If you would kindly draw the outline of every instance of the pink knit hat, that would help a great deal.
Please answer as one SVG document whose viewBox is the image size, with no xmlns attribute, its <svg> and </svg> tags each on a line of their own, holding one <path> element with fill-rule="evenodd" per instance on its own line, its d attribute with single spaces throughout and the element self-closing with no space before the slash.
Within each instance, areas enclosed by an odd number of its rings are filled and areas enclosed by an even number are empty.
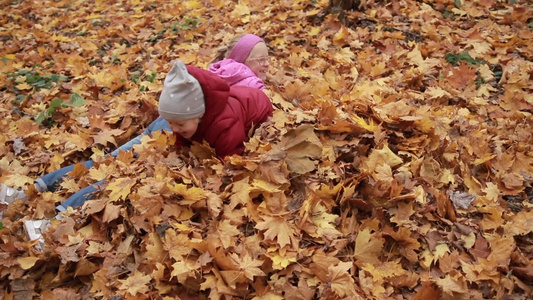
<svg viewBox="0 0 533 300">
<path fill-rule="evenodd" d="M 232 59 L 243 64 L 246 59 L 254 46 L 260 42 L 265 42 L 262 38 L 253 34 L 246 34 L 239 40 L 232 50 L 227 58 Z"/>
</svg>

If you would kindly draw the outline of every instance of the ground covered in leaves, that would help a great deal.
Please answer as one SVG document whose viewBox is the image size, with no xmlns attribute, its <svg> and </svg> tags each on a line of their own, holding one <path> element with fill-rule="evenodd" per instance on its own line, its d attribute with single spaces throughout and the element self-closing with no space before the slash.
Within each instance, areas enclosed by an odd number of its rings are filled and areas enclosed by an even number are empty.
<svg viewBox="0 0 533 300">
<path fill-rule="evenodd" d="M 63 1 L 1 1 L 0 54 L 0 182 L 17 187 L 30 186 L 34 179 L 61 167 L 92 158 L 96 166 L 88 170 L 78 164 L 53 194 L 27 190 L 29 200 L 5 207 L 0 238 L 0 299 L 285 299 L 530 299 L 533 288 L 533 176 L 532 121 L 533 105 L 533 18 L 531 4 L 526 1 L 411 1 L 364 2 L 360 10 L 326 15 L 327 1 L 89 1 Z M 141 132 L 157 115 L 157 101 L 170 61 L 177 58 L 205 68 L 219 46 L 241 31 L 263 35 L 272 53 L 268 93 L 277 109 L 272 120 L 260 127 L 250 139 L 245 156 L 218 161 L 204 144 L 176 153 L 172 147 L 173 137 L 165 132 L 146 139 L 132 151 L 122 153 L 114 160 L 104 155 Z M 23 220 L 55 217 L 54 207 L 80 188 L 105 178 L 107 183 L 82 208 L 65 212 L 62 220 L 53 220 L 42 252 L 22 232 Z"/>
</svg>

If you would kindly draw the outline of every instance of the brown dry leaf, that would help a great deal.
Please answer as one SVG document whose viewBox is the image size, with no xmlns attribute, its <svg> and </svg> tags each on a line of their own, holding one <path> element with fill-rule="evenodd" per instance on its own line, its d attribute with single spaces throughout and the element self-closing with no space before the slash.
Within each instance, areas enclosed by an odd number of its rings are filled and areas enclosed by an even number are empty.
<svg viewBox="0 0 533 300">
<path fill-rule="evenodd" d="M 415 250 L 419 250 L 420 244 L 416 239 L 411 237 L 412 233 L 410 229 L 405 227 L 401 227 L 397 232 L 389 232 L 388 230 L 384 230 L 384 233 L 388 234 L 400 245 L 399 249 L 401 254 L 410 261 L 414 262 L 418 261 L 418 256 Z"/>
<path fill-rule="evenodd" d="M 361 265 L 366 263 L 373 264 L 380 264 L 379 256 L 382 250 L 384 244 L 384 240 L 375 234 L 371 234 L 369 229 L 364 229 L 358 233 L 355 243 L 354 256 L 358 265 Z"/>
<path fill-rule="evenodd" d="M 320 158 L 322 151 L 322 144 L 314 132 L 314 127 L 307 125 L 302 125 L 297 128 L 288 132 L 288 133 L 281 138 L 283 150 L 286 152 L 286 161 L 289 171 L 299 174 L 304 174 L 313 170 L 316 168 L 316 163 L 312 160 Z"/>
<path fill-rule="evenodd" d="M 441 294 L 441 290 L 437 288 L 433 282 L 425 281 L 423 281 L 421 287 L 417 292 L 413 298 L 413 300 L 437 299 L 439 299 L 439 298 Z"/>
<path fill-rule="evenodd" d="M 40 258 L 38 257 L 22 257 L 24 258 L 20 258 L 17 260 L 22 269 L 27 270 L 33 267 L 38 260 L 39 262 Z"/>
<path fill-rule="evenodd" d="M 93 135 L 92 138 L 94 139 L 94 143 L 99 144 L 107 147 L 108 143 L 115 145 L 116 147 L 117 145 L 115 138 L 116 137 L 123 133 L 123 131 L 119 129 L 112 129 L 114 130 L 110 130 L 102 131 L 96 135 Z"/>
<path fill-rule="evenodd" d="M 27 187 L 27 199 L 2 206 L 0 298 L 29 299 L 38 294 L 45 298 L 103 298 L 262 299 L 407 298 L 411 299 L 500 298 L 521 299 L 530 292 L 531 179 L 533 173 L 531 65 L 533 34 L 527 25 L 531 15 L 525 1 L 462 1 L 460 8 L 449 1 L 390 1 L 380 6 L 372 0 L 361 1 L 359 9 L 328 7 L 328 1 L 212 1 L 211 5 L 195 1 L 159 1 L 156 6 L 134 0 L 122 5 L 109 5 L 106 1 L 64 2 L 18 1 L 16 5 L 2 5 L 3 27 L 0 36 L 0 86 L 3 92 L 0 107 L 0 183 L 19 188 Z M 116 158 L 104 155 L 142 132 L 157 116 L 157 102 L 170 61 L 178 59 L 206 69 L 217 50 L 239 33 L 254 33 L 265 39 L 271 58 L 265 84 L 275 109 L 274 116 L 253 133 L 244 156 L 218 161 L 205 142 L 180 151 L 174 151 L 175 135 L 156 131 Z M 45 236 L 47 255 L 55 259 L 44 260 L 22 233 L 23 220 L 55 216 L 55 207 L 78 189 L 104 179 L 108 183 L 79 209 L 67 209 L 61 222 L 53 221 Z M 90 159 L 96 164 L 88 170 L 78 165 L 53 192 L 37 193 L 32 182 L 51 171 Z M 67 101 L 75 94 L 84 98 L 83 106 L 59 107 L 39 124 L 35 121 L 60 100 Z"/>
<path fill-rule="evenodd" d="M 461 63 L 460 67 L 452 68 L 451 75 L 447 77 L 449 83 L 453 87 L 459 90 L 462 90 L 474 83 L 476 76 L 476 69 L 470 66 L 465 63 Z"/>
<path fill-rule="evenodd" d="M 354 280 L 348 271 L 353 267 L 353 263 L 349 262 L 339 262 L 338 265 L 328 267 L 328 276 L 330 277 L 331 287 L 332 291 L 339 297 L 352 297 L 357 295 L 354 286 Z"/>
<path fill-rule="evenodd" d="M 443 293 L 453 296 L 454 293 L 463 294 L 467 293 L 468 291 L 466 280 L 459 274 L 456 272 L 452 272 L 451 274 L 447 274 L 444 278 L 440 279 L 440 278 L 436 280 L 437 285 L 442 289 Z"/>
</svg>

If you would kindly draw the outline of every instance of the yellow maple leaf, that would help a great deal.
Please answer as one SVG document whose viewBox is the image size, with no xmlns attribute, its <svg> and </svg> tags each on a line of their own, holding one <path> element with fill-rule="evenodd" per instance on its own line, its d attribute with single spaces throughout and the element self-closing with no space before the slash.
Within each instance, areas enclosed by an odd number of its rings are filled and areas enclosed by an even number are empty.
<svg viewBox="0 0 533 300">
<path fill-rule="evenodd" d="M 308 33 L 311 36 L 315 36 L 319 34 L 322 30 L 321 27 L 316 26 L 312 26 L 314 27 L 311 27 Z"/>
<path fill-rule="evenodd" d="M 435 248 L 433 260 L 435 262 L 439 261 L 437 260 L 439 259 L 445 255 L 445 253 L 450 253 L 450 250 L 447 244 L 440 244 L 435 247 Z"/>
<path fill-rule="evenodd" d="M 246 177 L 243 179 L 232 183 L 232 190 L 233 194 L 230 197 L 230 203 L 229 208 L 233 210 L 236 206 L 240 204 L 245 205 L 251 200 L 250 194 L 251 190 L 251 187 L 249 183 L 249 179 L 250 178 Z"/>
<path fill-rule="evenodd" d="M 185 7 L 190 8 L 191 8 L 195 9 L 200 8 L 202 7 L 202 3 L 199 1 L 193 0 L 191 1 L 187 1 L 184 3 Z"/>
<path fill-rule="evenodd" d="M 90 178 L 96 181 L 100 181 L 106 178 L 108 174 L 113 174 L 116 170 L 116 168 L 112 165 L 100 164 L 97 168 L 93 168 L 95 167 L 89 169 L 89 174 Z"/>
<path fill-rule="evenodd" d="M 351 117 L 354 122 L 358 125 L 359 125 L 365 129 L 370 130 L 368 131 L 374 132 L 378 127 L 374 121 L 373 119 L 369 119 L 368 122 L 368 124 L 364 119 L 360 117 L 355 114 L 352 114 Z"/>
<path fill-rule="evenodd" d="M 348 63 L 352 63 L 355 58 L 355 54 L 349 47 L 345 47 L 335 53 L 333 57 L 338 63 L 343 63 L 347 64 Z"/>
<path fill-rule="evenodd" d="M 453 277 L 449 274 L 447 274 L 445 278 L 437 278 L 436 283 L 442 288 L 443 292 L 453 296 L 455 292 L 456 293 L 463 294 L 468 292 L 467 284 L 465 279 L 464 278 L 464 277 L 459 274 Z"/>
<path fill-rule="evenodd" d="M 111 191 L 109 197 L 112 202 L 119 201 L 117 200 L 121 199 L 125 200 L 128 195 L 130 194 L 131 190 L 132 187 L 136 184 L 136 180 L 128 177 L 124 178 L 119 178 L 109 183 L 106 189 Z"/>
<path fill-rule="evenodd" d="M 232 245 L 234 244 L 235 240 L 233 237 L 240 235 L 241 233 L 237 228 L 235 225 L 232 225 L 230 220 L 222 220 L 218 225 L 217 229 L 218 235 L 221 241 L 223 247 L 226 249 Z"/>
<path fill-rule="evenodd" d="M 368 263 L 373 264 L 380 264 L 379 255 L 381 253 L 384 242 L 383 239 L 371 234 L 369 229 L 364 229 L 358 233 L 355 243 L 354 256 L 358 264 Z"/>
<path fill-rule="evenodd" d="M 439 87 L 431 86 L 432 87 L 427 87 L 429 88 L 425 90 L 424 94 L 428 95 L 431 99 L 444 98 L 448 98 L 452 97 L 450 93 L 446 91 Z"/>
<path fill-rule="evenodd" d="M 261 267 L 263 263 L 261 260 L 252 258 L 248 253 L 244 253 L 244 255 L 239 256 L 233 252 L 229 257 L 239 266 L 240 270 L 244 272 L 245 277 L 251 280 L 254 280 L 254 276 L 265 276 L 265 273 L 258 267 Z"/>
<path fill-rule="evenodd" d="M 206 199 L 206 196 L 203 189 L 196 187 L 189 187 L 184 184 L 173 184 L 167 183 L 167 187 L 169 190 L 170 194 L 173 199 L 178 199 L 178 203 L 182 205 L 191 205 Z"/>
<path fill-rule="evenodd" d="M 518 213 L 509 221 L 504 225 L 504 230 L 505 234 L 510 236 L 521 235 L 526 235 L 533 231 L 533 210 L 523 210 Z"/>
<path fill-rule="evenodd" d="M 368 157 L 361 165 L 361 169 L 366 169 L 370 174 L 375 170 L 377 166 L 382 164 L 386 164 L 392 167 L 396 166 L 402 163 L 404 161 L 389 149 L 388 145 L 384 145 L 382 149 L 378 150 L 374 149 Z"/>
<path fill-rule="evenodd" d="M 499 227 L 504 223 L 504 219 L 502 217 L 502 210 L 499 206 L 497 207 L 481 207 L 479 208 L 480 212 L 481 212 L 485 213 L 483 218 L 481 221 L 481 227 L 483 231 L 486 231 L 491 229 L 495 229 Z"/>
<path fill-rule="evenodd" d="M 287 222 L 285 218 L 274 216 L 262 216 L 264 221 L 260 221 L 256 224 L 255 228 L 261 230 L 265 230 L 264 234 L 266 239 L 272 241 L 276 240 L 280 248 L 282 248 L 286 245 L 291 244 L 291 238 L 294 233 L 291 225 Z"/>
<path fill-rule="evenodd" d="M 92 135 L 93 139 L 94 139 L 94 143 L 100 144 L 107 147 L 107 143 L 110 143 L 116 146 L 117 144 L 114 137 L 120 135 L 124 133 L 124 131 L 119 129 L 114 129 L 110 130 L 106 130 L 102 131 L 96 135 Z"/>
<path fill-rule="evenodd" d="M 35 179 L 31 178 L 33 177 L 17 174 L 11 174 L 3 176 L 2 177 L 2 183 L 8 186 L 13 187 L 21 188 L 25 186 L 26 185 L 31 184 L 33 183 Z"/>
<path fill-rule="evenodd" d="M 503 266 L 507 267 L 511 259 L 511 254 L 516 247 L 516 243 L 513 236 L 505 236 L 503 237 L 497 234 L 486 234 L 485 236 L 487 240 L 490 244 L 491 252 L 487 258 L 487 261 L 493 262 L 499 266 Z"/>
<path fill-rule="evenodd" d="M 239 17 L 245 16 L 250 14 L 250 10 L 247 5 L 237 4 L 232 12 L 232 15 Z"/>
<path fill-rule="evenodd" d="M 146 294 L 149 290 L 149 286 L 151 279 L 151 275 L 146 275 L 136 269 L 134 273 L 129 275 L 127 279 L 123 280 L 118 280 L 120 285 L 119 290 L 124 291 L 133 296 L 135 296 L 138 294 Z"/>
<path fill-rule="evenodd" d="M 346 36 L 349 35 L 347 27 L 343 26 L 342 26 L 339 31 L 338 31 L 334 34 L 333 39 L 334 45 L 339 46 L 341 46 L 345 44 L 346 42 Z"/>
<path fill-rule="evenodd" d="M 25 82 L 22 83 L 17 85 L 16 88 L 20 90 L 29 90 L 33 88 L 32 86 Z"/>
<path fill-rule="evenodd" d="M 294 263 L 297 261 L 296 254 L 297 253 L 287 252 L 283 256 L 277 251 L 276 251 L 271 254 L 269 252 L 269 257 L 272 261 L 273 262 L 272 267 L 277 270 L 282 270 L 292 263 Z M 289 253 L 292 253 L 292 256 L 288 256 Z M 272 248 L 277 249 L 277 248 L 272 247 Z"/>
<path fill-rule="evenodd" d="M 331 289 L 341 298 L 347 297 L 356 296 L 357 294 L 355 290 L 355 283 L 353 278 L 348 271 L 353 266 L 353 262 L 340 262 L 335 266 L 329 266 L 328 270 L 328 274 L 330 278 Z"/>
<path fill-rule="evenodd" d="M 333 214 L 328 214 L 325 209 L 322 205 L 318 205 L 319 208 L 314 211 L 310 218 L 313 223 L 317 226 L 317 230 L 315 234 L 310 234 L 315 237 L 319 237 L 323 236 L 328 239 L 332 240 L 340 236 L 341 232 L 338 231 L 335 226 L 335 220 L 340 216 Z"/>
<path fill-rule="evenodd" d="M 50 160 L 50 165 L 47 169 L 48 172 L 52 172 L 56 170 L 60 169 L 62 164 L 65 160 L 62 154 L 56 152 L 52 158 Z"/>
<path fill-rule="evenodd" d="M 183 259 L 185 260 L 180 260 L 176 262 L 172 265 L 173 270 L 171 273 L 171 277 L 176 277 L 178 282 L 182 283 L 186 283 L 187 278 L 192 277 L 194 276 L 196 269 L 197 269 L 196 264 L 194 261 L 187 259 Z"/>
<path fill-rule="evenodd" d="M 164 241 L 163 245 L 165 250 L 169 251 L 169 256 L 177 261 L 182 260 L 192 252 L 192 248 L 188 246 L 190 239 L 186 234 L 180 233 L 178 234 L 176 230 L 171 229 L 167 229 L 165 233 Z"/>
<path fill-rule="evenodd" d="M 424 60 L 421 53 L 418 45 L 417 45 L 408 53 L 407 58 L 414 64 L 418 66 L 422 66 L 424 64 Z"/>
</svg>

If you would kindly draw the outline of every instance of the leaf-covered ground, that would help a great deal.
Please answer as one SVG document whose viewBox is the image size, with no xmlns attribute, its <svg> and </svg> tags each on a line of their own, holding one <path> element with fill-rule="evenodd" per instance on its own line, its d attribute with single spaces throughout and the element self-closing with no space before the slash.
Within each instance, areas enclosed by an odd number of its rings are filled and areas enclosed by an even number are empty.
<svg viewBox="0 0 533 300">
<path fill-rule="evenodd" d="M 0 36 L 0 181 L 14 187 L 30 186 L 34 179 L 56 169 L 91 158 L 97 163 L 89 170 L 78 165 L 55 191 L 39 194 L 31 187 L 26 202 L 18 201 L 5 209 L 0 232 L 0 298 L 5 299 L 349 299 L 530 299 L 533 289 L 533 130 L 533 13 L 529 1 L 420 1 L 404 0 L 369 3 L 361 9 L 333 15 L 323 14 L 328 1 L 100 1 L 1 1 Z M 103 155 L 141 132 L 157 115 L 157 100 L 170 61 L 179 58 L 190 64 L 207 67 L 217 48 L 242 31 L 264 36 L 273 55 L 268 92 L 277 109 L 272 120 L 260 127 L 247 145 L 247 155 L 218 162 L 204 144 L 176 154 L 171 134 L 160 134 L 146 139 L 132 151 L 121 153 L 116 161 Z M 47 230 L 44 251 L 38 251 L 22 232 L 23 220 L 55 217 L 54 206 L 82 187 L 103 179 L 107 182 L 81 209 L 68 211 Z"/>
</svg>

